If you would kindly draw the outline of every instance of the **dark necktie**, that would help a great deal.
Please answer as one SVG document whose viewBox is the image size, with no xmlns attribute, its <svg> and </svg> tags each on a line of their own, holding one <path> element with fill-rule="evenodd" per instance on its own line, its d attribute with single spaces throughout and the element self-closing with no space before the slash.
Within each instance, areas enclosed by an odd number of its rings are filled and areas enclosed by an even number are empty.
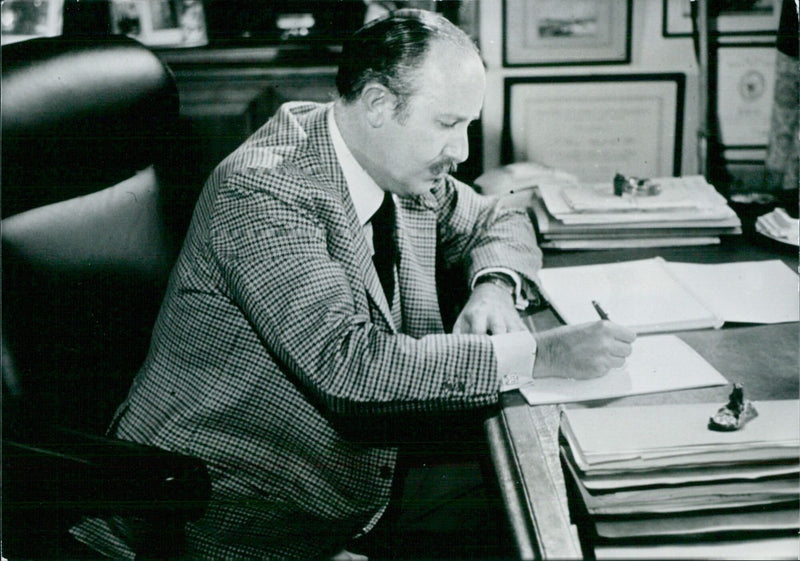
<svg viewBox="0 0 800 561">
<path fill-rule="evenodd" d="M 385 295 L 390 306 L 392 305 L 394 279 L 393 274 L 393 269 L 395 250 L 393 237 L 394 223 L 394 207 L 391 194 L 385 191 L 383 202 L 371 219 L 373 234 L 373 245 L 374 249 L 373 262 L 375 266 Z"/>
</svg>

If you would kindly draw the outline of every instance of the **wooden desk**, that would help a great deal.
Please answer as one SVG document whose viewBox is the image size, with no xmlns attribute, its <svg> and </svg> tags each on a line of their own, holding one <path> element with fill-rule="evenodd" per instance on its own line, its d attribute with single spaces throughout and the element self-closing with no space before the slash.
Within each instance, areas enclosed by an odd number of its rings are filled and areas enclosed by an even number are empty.
<svg viewBox="0 0 800 561">
<path fill-rule="evenodd" d="M 577 533 L 569 518 L 564 480 L 558 457 L 558 407 L 553 405 L 530 407 L 518 391 L 502 395 L 500 413 L 486 422 L 485 427 L 496 472 L 520 559 L 580 559 L 582 555 Z M 798 323 L 756 326 L 726 325 L 723 329 L 682 332 L 678 334 L 731 382 L 743 383 L 748 399 L 796 399 L 800 390 L 798 371 Z M 670 261 L 709 263 L 771 259 L 781 259 L 794 270 L 798 270 L 798 250 L 774 245 L 758 239 L 738 237 L 715 246 L 545 254 L 545 267 L 553 267 L 641 259 L 659 255 Z M 679 402 L 707 402 L 724 404 L 731 387 L 716 387 L 637 396 L 614 400 L 612 405 L 624 405 Z M 540 330 L 558 325 L 558 320 L 547 310 L 532 318 L 532 325 Z M 611 401 L 591 403 L 594 407 L 608 405 Z"/>
</svg>

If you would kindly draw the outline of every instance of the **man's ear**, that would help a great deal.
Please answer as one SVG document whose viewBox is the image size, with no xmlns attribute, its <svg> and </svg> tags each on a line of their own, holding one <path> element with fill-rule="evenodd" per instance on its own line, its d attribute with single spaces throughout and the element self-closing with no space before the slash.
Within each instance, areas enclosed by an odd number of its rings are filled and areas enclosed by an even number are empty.
<svg viewBox="0 0 800 561">
<path fill-rule="evenodd" d="M 364 106 L 367 120 L 371 126 L 376 127 L 382 126 L 386 119 L 393 114 L 394 109 L 396 102 L 396 98 L 384 85 L 377 83 L 371 83 L 366 85 L 361 95 L 361 101 Z"/>
</svg>

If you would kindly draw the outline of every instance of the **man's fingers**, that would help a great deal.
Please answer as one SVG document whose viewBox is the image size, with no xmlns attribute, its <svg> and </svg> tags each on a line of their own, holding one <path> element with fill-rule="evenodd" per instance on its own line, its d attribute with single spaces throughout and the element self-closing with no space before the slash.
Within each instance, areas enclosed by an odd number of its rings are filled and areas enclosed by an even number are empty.
<svg viewBox="0 0 800 561">
<path fill-rule="evenodd" d="M 609 345 L 608 349 L 610 355 L 614 357 L 618 357 L 623 359 L 629 356 L 632 352 L 632 347 L 630 344 L 615 340 Z"/>
<path fill-rule="evenodd" d="M 616 339 L 622 342 L 627 343 L 632 343 L 636 338 L 636 333 L 632 330 L 622 325 L 611 322 L 607 322 L 607 327 L 611 335 Z"/>
<path fill-rule="evenodd" d="M 514 313 L 511 320 L 508 325 L 508 331 L 511 332 L 524 331 L 528 329 L 524 322 L 517 313 Z"/>
<path fill-rule="evenodd" d="M 488 325 L 485 316 L 470 314 L 462 314 L 455 323 L 453 329 L 453 334 L 487 334 Z"/>
<path fill-rule="evenodd" d="M 623 357 L 614 356 L 612 355 L 609 359 L 609 363 L 612 368 L 617 368 L 622 367 L 625 363 L 625 358 Z"/>
<path fill-rule="evenodd" d="M 470 317 L 469 328 L 468 333 L 475 334 L 487 334 L 488 332 L 489 326 L 487 322 L 487 318 L 481 314 L 475 314 Z"/>
</svg>

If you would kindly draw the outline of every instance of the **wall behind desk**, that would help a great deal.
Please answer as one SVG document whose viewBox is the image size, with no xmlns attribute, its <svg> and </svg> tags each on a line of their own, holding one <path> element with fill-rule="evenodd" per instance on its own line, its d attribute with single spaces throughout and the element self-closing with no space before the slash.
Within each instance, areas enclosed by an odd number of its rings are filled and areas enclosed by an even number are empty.
<svg viewBox="0 0 800 561">
<path fill-rule="evenodd" d="M 693 49 L 691 37 L 664 37 L 662 33 L 663 0 L 632 0 L 632 16 L 631 59 L 629 63 L 595 65 L 578 65 L 543 67 L 503 67 L 503 0 L 480 0 L 480 46 L 487 65 L 487 95 L 482 116 L 483 136 L 483 157 L 484 169 L 490 169 L 501 164 L 502 129 L 504 118 L 504 79 L 510 77 L 575 75 L 637 74 L 656 73 L 685 73 L 686 80 L 681 158 L 681 174 L 697 174 L 698 166 L 696 135 L 698 127 L 698 68 Z"/>
</svg>

